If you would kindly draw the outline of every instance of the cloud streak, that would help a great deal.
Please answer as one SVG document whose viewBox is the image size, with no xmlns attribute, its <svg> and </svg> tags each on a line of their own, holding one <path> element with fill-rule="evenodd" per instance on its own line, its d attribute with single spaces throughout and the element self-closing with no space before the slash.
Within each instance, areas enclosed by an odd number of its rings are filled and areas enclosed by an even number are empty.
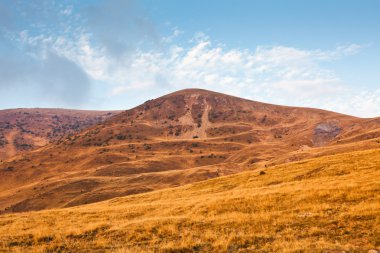
<svg viewBox="0 0 380 253">
<path fill-rule="evenodd" d="M 48 45 L 52 39 L 52 36 L 42 21 L 49 19 L 53 13 L 46 14 L 51 8 L 43 9 L 41 17 L 35 17 L 35 12 L 36 4 L 32 1 L 24 6 L 19 5 L 15 2 L 7 8 L 3 6 L 1 11 L 8 14 L 8 20 L 1 20 L 0 27 L 0 92 L 2 97 L 2 101 L 7 101 L 8 98 L 13 96 L 27 100 L 41 101 L 45 104 L 54 104 L 57 106 L 79 106 L 86 101 L 91 89 L 91 83 L 86 72 L 73 61 L 58 54 Z M 16 11 L 23 11 L 21 15 L 25 16 L 24 22 L 40 28 L 31 30 L 36 34 L 33 38 L 29 36 L 27 30 L 21 30 L 21 28 L 27 28 L 14 22 L 18 17 Z M 42 1 L 41 4 L 46 7 L 48 1 Z M 46 34 L 42 34 L 41 31 L 46 31 Z"/>
<path fill-rule="evenodd" d="M 118 58 L 124 56 L 124 54 L 131 52 L 140 44 L 144 41 L 154 45 L 159 43 L 159 36 L 153 24 L 145 15 L 137 3 L 133 0 L 106 0 L 94 5 L 89 5 L 84 8 L 83 16 L 85 21 L 84 25 L 91 33 L 94 38 L 111 57 Z"/>
<path fill-rule="evenodd" d="M 113 68 L 113 64 L 119 65 L 118 58 L 127 56 L 131 52 L 135 50 L 142 39 L 157 40 L 154 28 L 144 16 L 133 0 L 119 0 L 101 1 L 80 7 L 69 4 L 63 4 L 42 0 L 44 1 L 10 2 L 6 5 L 0 3 L 0 91 L 3 97 L 22 92 L 26 99 L 39 101 L 43 99 L 48 104 L 59 106 L 80 107 L 87 103 L 92 95 L 92 89 L 96 81 L 102 79 L 105 72 L 110 71 L 106 68 Z M 6 101 L 5 97 L 2 101 Z"/>
<path fill-rule="evenodd" d="M 379 91 L 365 91 L 347 86 L 344 79 L 327 66 L 334 62 L 342 61 L 364 50 L 362 46 L 355 44 L 339 45 L 329 50 L 313 49 L 305 49 L 280 45 L 271 46 L 259 45 L 249 49 L 229 48 L 225 45 L 215 43 L 210 37 L 203 33 L 197 33 L 185 44 L 181 38 L 185 33 L 177 27 L 169 27 L 170 35 L 160 36 L 153 25 L 134 1 L 111 0 L 83 6 L 80 13 L 75 5 L 58 5 L 48 1 L 43 1 L 41 15 L 35 16 L 36 9 L 41 7 L 33 2 L 25 6 L 0 7 L 0 12 L 7 14 L 0 17 L 0 89 L 4 97 L 22 91 L 26 92 L 25 96 L 33 93 L 33 99 L 49 98 L 51 102 L 63 106 L 80 107 L 89 102 L 89 97 L 96 96 L 104 103 L 119 101 L 118 108 L 123 109 L 137 104 L 124 104 L 130 97 L 145 96 L 144 100 L 174 90 L 193 87 L 209 89 L 260 101 L 281 104 L 316 107 L 362 116 L 378 116 L 380 110 Z M 21 11 L 25 17 L 21 25 L 13 22 L 16 15 L 15 10 Z"/>
</svg>

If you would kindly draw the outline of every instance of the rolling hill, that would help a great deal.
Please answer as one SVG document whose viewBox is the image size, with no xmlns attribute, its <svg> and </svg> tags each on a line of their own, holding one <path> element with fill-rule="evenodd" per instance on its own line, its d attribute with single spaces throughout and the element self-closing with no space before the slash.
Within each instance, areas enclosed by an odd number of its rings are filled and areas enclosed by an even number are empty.
<svg viewBox="0 0 380 253">
<path fill-rule="evenodd" d="M 46 145 L 51 142 L 56 141 L 69 134 L 73 134 L 93 125 L 101 122 L 107 118 L 118 112 L 72 110 L 62 109 L 49 109 L 39 108 L 37 109 L 16 109 L 0 110 L 0 160 L 6 159 L 18 154 L 26 152 Z"/>
<path fill-rule="evenodd" d="M 309 159 L 231 175 L 179 187 L 113 199 L 97 203 L 75 207 L 14 214 L 0 215 L 0 252 L 249 252 L 323 252 L 327 253 L 360 252 L 377 252 L 380 248 L 380 186 L 378 180 L 380 176 L 380 147 L 363 151 L 358 151 Z"/>
<path fill-rule="evenodd" d="M 130 110 L 122 112 L 102 122 L 36 150 L 10 158 L 0 164 L 0 208 L 5 212 L 15 212 L 74 206 L 95 202 L 117 197 L 177 186 L 240 172 L 246 170 L 262 169 L 278 164 L 352 151 L 371 149 L 380 147 L 380 118 L 364 119 L 317 109 L 290 107 L 267 104 L 200 89 L 189 89 L 176 92 L 147 102 Z"/>
</svg>

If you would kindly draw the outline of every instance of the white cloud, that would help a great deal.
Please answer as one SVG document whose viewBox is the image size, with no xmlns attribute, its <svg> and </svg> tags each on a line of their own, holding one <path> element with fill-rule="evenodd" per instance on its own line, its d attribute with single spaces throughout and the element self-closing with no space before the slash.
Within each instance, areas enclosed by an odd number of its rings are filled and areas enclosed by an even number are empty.
<svg viewBox="0 0 380 253">
<path fill-rule="evenodd" d="M 295 96 L 299 96 L 299 98 L 307 98 L 327 95 L 330 94 L 336 94 L 339 92 L 344 92 L 345 89 L 343 85 L 339 84 L 339 80 L 331 78 L 331 79 L 326 78 L 324 79 L 302 79 L 288 80 L 276 82 L 271 85 L 274 88 L 278 89 L 282 92 L 284 91 Z"/>
<path fill-rule="evenodd" d="M 137 50 L 126 58 L 116 62 L 102 53 L 101 49 L 96 50 L 91 47 L 88 39 L 82 38 L 78 51 L 72 57 L 94 78 L 113 84 L 110 93 L 112 95 L 119 95 L 131 90 L 161 87 L 165 89 L 179 89 L 193 87 L 199 87 L 224 92 L 243 97 L 270 102 L 301 106 L 313 106 L 361 116 L 372 116 L 379 115 L 380 100 L 370 92 L 357 97 L 357 92 L 344 84 L 343 80 L 332 71 L 321 66 L 326 61 L 334 61 L 355 53 L 362 47 L 355 45 L 339 46 L 332 50 L 327 51 L 317 50 L 304 50 L 292 47 L 278 46 L 259 46 L 253 51 L 245 49 L 227 49 L 219 45 L 213 45 L 212 41 L 204 34 L 198 34 L 192 41 L 190 47 L 183 47 L 170 42 L 168 50 L 162 51 L 155 50 L 151 51 Z M 341 97 L 345 97 L 343 102 Z"/>
<path fill-rule="evenodd" d="M 134 1 L 119 1 L 113 0 L 98 2 L 85 11 L 79 12 L 77 8 L 56 2 L 46 2 L 44 6 L 39 5 L 14 2 L 17 11 L 13 15 L 23 21 L 13 27 L 8 25 L 0 27 L 0 39 L 13 43 L 11 53 L 3 52 L 3 69 L 20 56 L 19 62 L 25 63 L 25 73 L 22 79 L 22 71 L 14 71 L 14 67 L 8 71 L 4 71 L 2 80 L 21 79 L 24 87 L 28 87 L 30 83 L 42 81 L 29 78 L 31 69 L 52 59 L 67 66 L 73 66 L 91 82 L 88 90 L 95 91 L 93 95 L 104 102 L 120 100 L 119 107 L 132 106 L 122 103 L 134 94 L 146 99 L 178 89 L 193 87 L 204 88 L 266 102 L 291 105 L 317 107 L 362 116 L 380 116 L 380 91 L 370 91 L 360 86 L 355 87 L 346 85 L 344 76 L 340 76 L 331 69 L 334 63 L 356 54 L 368 46 L 353 44 L 339 45 L 328 50 L 314 49 L 304 49 L 280 45 L 273 46 L 259 45 L 247 49 L 231 48 L 214 42 L 206 33 L 198 32 L 190 39 L 177 27 L 166 24 L 169 36 L 160 37 L 154 26 Z M 65 79 L 70 78 L 62 73 L 58 78 Z M 55 80 L 62 86 L 67 85 L 61 80 Z M 9 86 L 9 82 L 3 81 L 3 87 Z"/>
<path fill-rule="evenodd" d="M 73 10 L 73 6 L 70 5 L 66 7 L 62 9 L 61 8 L 60 14 L 67 16 L 71 15 Z"/>
<path fill-rule="evenodd" d="M 177 89 L 193 87 L 199 87 L 223 92 L 248 98 L 270 102 L 301 106 L 312 106 L 360 116 L 374 116 L 379 115 L 380 103 L 378 96 L 368 93 L 357 96 L 357 91 L 345 85 L 342 79 L 332 71 L 323 67 L 323 62 L 337 60 L 357 52 L 361 47 L 354 44 L 345 47 L 341 46 L 329 51 L 315 50 L 304 50 L 296 48 L 280 46 L 269 47 L 265 46 L 258 46 L 255 51 L 235 49 L 227 49 L 218 45 L 214 46 L 212 42 L 205 36 L 198 35 L 196 39 L 192 40 L 193 46 L 186 48 L 173 44 L 166 53 L 152 51 L 148 52 L 137 52 L 133 57 L 131 65 L 120 67 L 128 74 L 113 90 L 114 96 L 132 89 L 140 89 L 153 88 L 161 85 Z"/>
<path fill-rule="evenodd" d="M 371 92 L 367 91 L 358 92 L 353 90 L 342 94 L 342 96 L 336 98 L 335 101 L 326 104 L 327 107 L 333 110 L 341 112 L 352 115 L 356 115 L 362 117 L 380 117 L 380 89 L 376 90 Z"/>
<path fill-rule="evenodd" d="M 324 62 L 337 61 L 359 52 L 363 47 L 356 44 L 340 45 L 331 50 L 307 50 L 298 48 L 282 46 L 258 46 L 253 49 L 228 49 L 224 46 L 216 44 L 204 33 L 197 33 L 185 46 L 175 42 L 183 32 L 176 27 L 172 29 L 171 35 L 161 40 L 162 45 L 158 48 L 138 48 L 131 52 L 117 57 L 108 53 L 106 48 L 102 47 L 91 34 L 81 27 L 69 28 L 75 30 L 70 37 L 64 36 L 40 35 L 32 36 L 26 31 L 19 32 L 19 40 L 26 44 L 33 46 L 39 45 L 40 48 L 52 50 L 58 55 L 66 58 L 78 64 L 93 80 L 108 84 L 108 97 L 120 96 L 133 90 L 159 89 L 168 90 L 196 87 L 214 90 L 261 101 L 291 105 L 317 107 L 360 116 L 375 116 L 380 114 L 379 90 L 374 93 L 364 91 L 358 96 L 358 91 L 344 84 L 344 80 L 331 70 L 322 66 Z M 69 15 L 72 13 L 64 13 L 61 15 Z"/>
<path fill-rule="evenodd" d="M 182 34 L 185 33 L 177 27 L 174 27 L 171 29 L 172 33 L 168 36 L 163 37 L 161 40 L 163 43 L 170 43 L 176 38 Z"/>
</svg>

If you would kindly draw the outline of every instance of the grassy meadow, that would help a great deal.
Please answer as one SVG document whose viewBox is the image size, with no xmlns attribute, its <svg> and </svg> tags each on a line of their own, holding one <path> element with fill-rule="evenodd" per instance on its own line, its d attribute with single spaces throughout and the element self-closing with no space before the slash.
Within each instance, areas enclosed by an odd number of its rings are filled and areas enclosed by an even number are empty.
<svg viewBox="0 0 380 253">
<path fill-rule="evenodd" d="M 380 249 L 380 149 L 374 149 L 323 157 L 275 166 L 209 180 L 185 186 L 119 198 L 97 203 L 70 208 L 0 215 L 0 252 L 249 252 L 367 252 L 372 249 Z"/>
</svg>

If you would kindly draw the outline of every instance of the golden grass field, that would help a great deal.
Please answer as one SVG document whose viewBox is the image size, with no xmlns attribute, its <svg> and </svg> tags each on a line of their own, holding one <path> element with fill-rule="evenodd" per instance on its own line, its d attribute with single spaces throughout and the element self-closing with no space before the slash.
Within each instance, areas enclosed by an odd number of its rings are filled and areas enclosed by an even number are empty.
<svg viewBox="0 0 380 253">
<path fill-rule="evenodd" d="M 102 202 L 63 209 L 55 209 L 33 212 L 0 215 L 0 252 L 343 252 L 367 252 L 372 249 L 380 250 L 380 148 L 322 157 L 265 168 L 265 174 L 259 169 L 209 180 L 179 187 L 113 199 Z"/>
</svg>

